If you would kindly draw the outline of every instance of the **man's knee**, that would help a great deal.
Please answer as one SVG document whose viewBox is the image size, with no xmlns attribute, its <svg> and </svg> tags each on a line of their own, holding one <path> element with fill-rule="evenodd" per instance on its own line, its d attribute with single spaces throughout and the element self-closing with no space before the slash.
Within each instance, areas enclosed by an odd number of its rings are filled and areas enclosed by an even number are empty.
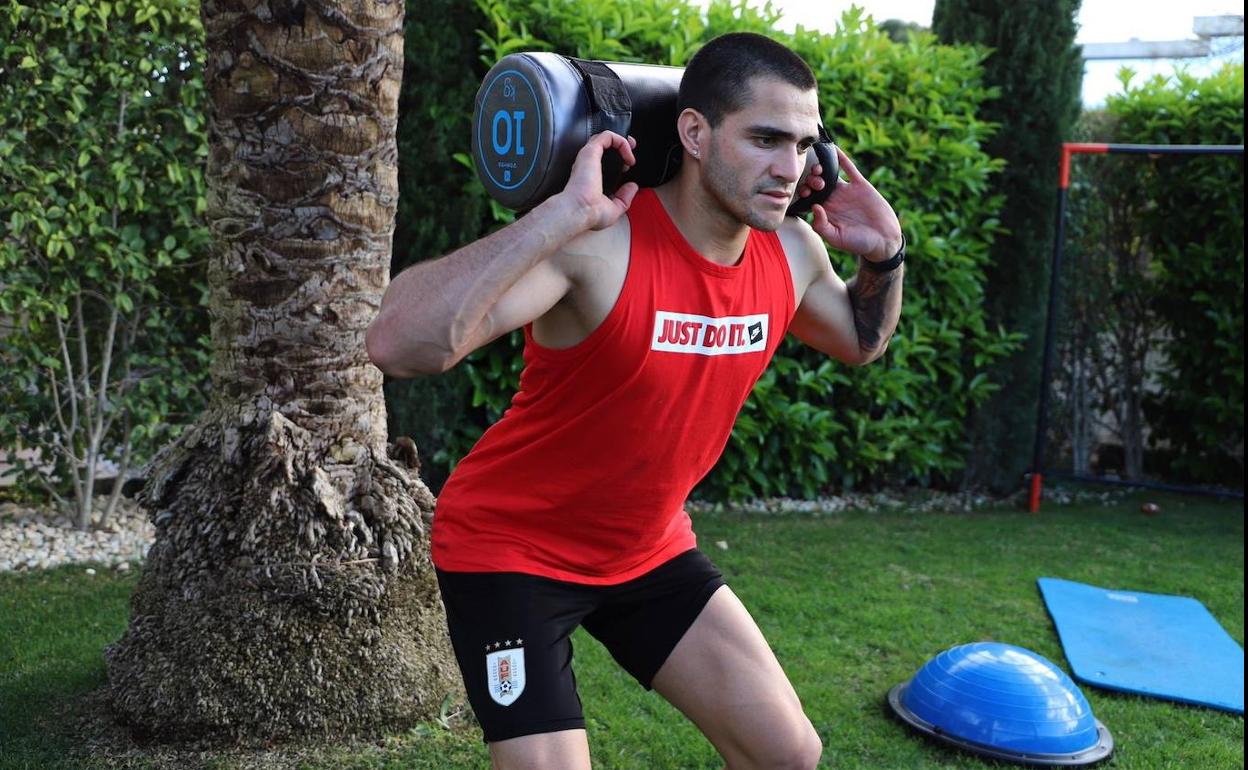
<svg viewBox="0 0 1248 770">
<path fill-rule="evenodd" d="M 585 730 L 576 729 L 530 735 L 489 743 L 493 770 L 545 770 L 552 768 L 575 770 L 588 770 L 591 766 Z"/>
<path fill-rule="evenodd" d="M 735 763 L 728 763 L 728 770 L 743 770 L 756 768 L 770 770 L 813 770 L 818 765 L 823 749 L 822 741 L 808 720 L 802 718 L 790 727 L 773 734 L 766 745 L 756 746 L 746 750 L 747 761 L 739 769 Z"/>
<path fill-rule="evenodd" d="M 803 724 L 797 731 L 790 751 L 786 752 L 780 759 L 780 763 L 774 766 L 796 770 L 813 770 L 818 765 L 823 749 L 822 742 L 811 724 L 808 720 L 803 720 Z"/>
</svg>

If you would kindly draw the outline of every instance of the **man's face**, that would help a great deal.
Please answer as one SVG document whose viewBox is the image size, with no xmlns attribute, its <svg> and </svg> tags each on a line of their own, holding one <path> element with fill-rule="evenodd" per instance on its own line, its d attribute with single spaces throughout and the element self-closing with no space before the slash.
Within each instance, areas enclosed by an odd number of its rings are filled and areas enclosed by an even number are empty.
<svg viewBox="0 0 1248 770">
<path fill-rule="evenodd" d="M 720 207 L 740 221 L 759 230 L 775 231 L 781 224 L 805 165 L 806 151 L 817 138 L 819 119 L 816 91 L 799 88 L 777 79 L 759 77 L 749 81 L 750 93 L 744 108 L 725 116 L 719 125 L 711 130 L 710 142 L 703 164 L 704 187 Z"/>
</svg>

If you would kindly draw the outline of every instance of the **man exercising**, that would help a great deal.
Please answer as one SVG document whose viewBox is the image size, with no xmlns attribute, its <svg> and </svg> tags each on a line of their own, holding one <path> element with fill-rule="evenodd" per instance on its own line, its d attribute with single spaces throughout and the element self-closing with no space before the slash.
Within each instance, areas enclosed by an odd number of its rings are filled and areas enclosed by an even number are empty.
<svg viewBox="0 0 1248 770">
<path fill-rule="evenodd" d="M 606 131 L 595 136 L 579 152 L 566 187 L 511 225 L 437 260 L 414 265 L 395 278 L 367 335 L 368 355 L 387 374 L 398 377 L 445 371 L 472 351 L 515 328 L 525 329 L 525 368 L 510 408 L 457 466 L 438 499 L 431 545 L 457 660 L 496 768 L 589 768 L 589 752 L 572 667 L 571 633 L 582 624 L 642 686 L 656 690 L 698 725 L 731 768 L 814 768 L 823 747 L 784 672 L 749 614 L 696 544 L 684 501 L 722 453 L 739 410 L 787 331 L 818 350 L 855 366 L 880 357 L 896 325 L 901 307 L 904 241 L 895 212 L 842 152 L 838 158 L 847 178 L 825 203 L 813 206 L 813 226 L 786 215 L 820 124 L 814 76 L 803 60 L 764 36 L 737 32 L 708 42 L 687 65 L 679 91 L 678 135 L 684 152 L 680 173 L 659 188 L 640 190 L 630 182 L 609 197 L 602 192 L 601 161 L 607 150 L 634 164 L 633 141 Z M 859 256 L 858 275 L 846 284 L 831 268 L 824 244 Z"/>
</svg>

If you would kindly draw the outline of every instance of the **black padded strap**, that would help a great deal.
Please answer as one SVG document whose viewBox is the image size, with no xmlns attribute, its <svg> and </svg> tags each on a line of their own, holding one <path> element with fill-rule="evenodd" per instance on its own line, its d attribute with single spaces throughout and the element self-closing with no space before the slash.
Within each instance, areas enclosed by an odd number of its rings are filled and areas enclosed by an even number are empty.
<svg viewBox="0 0 1248 770">
<path fill-rule="evenodd" d="M 631 125 L 632 109 L 631 97 L 617 74 L 602 62 L 565 57 L 581 74 L 590 105 L 591 135 L 604 130 L 610 130 L 626 136 Z"/>
<path fill-rule="evenodd" d="M 808 161 L 808 172 L 815 162 L 822 166 L 822 176 L 826 184 L 822 190 L 814 191 L 807 197 L 795 200 L 786 212 L 788 216 L 797 216 L 807 213 L 815 204 L 824 202 L 836 191 L 839 174 L 839 161 L 835 146 L 822 123 L 818 128 L 819 140 L 812 146 L 814 163 Z M 805 182 L 805 173 L 799 185 Z"/>
</svg>

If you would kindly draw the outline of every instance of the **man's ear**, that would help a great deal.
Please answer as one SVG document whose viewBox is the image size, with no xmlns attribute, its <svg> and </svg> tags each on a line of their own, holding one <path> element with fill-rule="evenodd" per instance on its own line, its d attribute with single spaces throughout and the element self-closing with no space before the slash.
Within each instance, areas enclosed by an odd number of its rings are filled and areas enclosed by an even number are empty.
<svg viewBox="0 0 1248 770">
<path fill-rule="evenodd" d="M 678 117 L 677 124 L 678 135 L 684 151 L 695 158 L 699 158 L 705 150 L 710 137 L 710 126 L 704 115 L 693 108 L 685 108 Z"/>
</svg>

